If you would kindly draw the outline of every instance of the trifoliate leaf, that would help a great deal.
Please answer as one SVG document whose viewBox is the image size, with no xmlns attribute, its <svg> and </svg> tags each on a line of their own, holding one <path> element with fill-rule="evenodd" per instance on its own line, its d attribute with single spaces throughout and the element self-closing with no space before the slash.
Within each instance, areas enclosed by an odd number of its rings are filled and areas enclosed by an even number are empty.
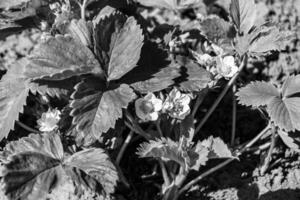
<svg viewBox="0 0 300 200">
<path fill-rule="evenodd" d="M 254 106 L 265 105 L 267 106 L 267 111 L 271 119 L 275 125 L 284 130 L 288 132 L 296 130 L 300 130 L 300 125 L 298 122 L 300 115 L 300 97 L 298 97 L 300 84 L 300 75 L 292 76 L 287 78 L 281 89 L 281 93 L 277 92 L 275 87 L 269 84 L 262 82 L 257 82 L 253 84 L 241 89 L 238 94 L 239 98 L 241 104 Z M 251 94 L 247 95 L 248 91 Z M 258 90 L 261 93 L 257 93 Z"/>
<path fill-rule="evenodd" d="M 237 28 L 240 34 L 241 33 L 248 34 L 251 29 L 255 24 L 254 25 L 256 18 L 257 11 L 256 7 L 255 2 L 254 0 L 231 0 L 230 11 L 231 16 L 233 21 Z"/>
<path fill-rule="evenodd" d="M 73 19 L 70 23 L 68 27 L 67 26 L 67 31 L 77 42 L 82 43 L 82 44 L 91 48 L 93 45 L 92 39 L 93 33 L 93 29 L 92 31 L 93 25 L 91 21 L 85 21 L 81 19 L 79 20 Z"/>
<path fill-rule="evenodd" d="M 290 132 L 288 133 L 284 131 L 280 130 L 278 130 L 278 133 L 280 137 L 286 146 L 297 152 L 300 152 L 300 142 L 299 133 L 295 132 Z"/>
<path fill-rule="evenodd" d="M 14 129 L 14 124 L 17 119 L 18 121 L 19 113 L 23 113 L 23 107 L 26 103 L 26 100 L 29 93 L 30 84 L 28 80 L 25 79 L 23 75 L 24 71 L 24 65 L 28 62 L 24 59 L 20 60 L 20 61 L 13 64 L 8 71 L 2 78 L 0 82 L 0 140 L 8 136 L 9 132 Z"/>
<path fill-rule="evenodd" d="M 110 194 L 114 192 L 118 179 L 118 175 L 117 170 L 113 164 L 111 162 L 107 154 L 105 154 L 104 150 L 97 148 L 91 148 L 79 152 L 74 154 L 65 161 L 64 164 L 73 167 L 77 168 L 83 171 L 90 176 L 98 181 L 102 186 L 107 194 Z"/>
<path fill-rule="evenodd" d="M 211 17 L 204 19 L 200 24 L 201 26 L 200 30 L 203 35 L 207 37 L 207 39 L 216 44 L 224 49 L 232 50 L 232 43 L 234 38 L 236 34 L 236 32 L 233 26 L 228 22 L 216 16 L 213 17 Z"/>
<path fill-rule="evenodd" d="M 150 157 L 160 159 L 167 162 L 168 161 L 172 161 L 176 162 L 180 165 L 185 169 L 188 169 L 189 160 L 189 156 L 188 156 L 186 151 L 185 151 L 181 148 L 180 147 L 179 143 L 173 141 L 169 138 L 159 138 L 161 139 L 152 140 L 148 143 L 143 143 L 138 150 L 137 154 L 141 157 Z"/>
<path fill-rule="evenodd" d="M 159 48 L 156 44 L 148 42 L 143 46 L 140 60 L 137 67 L 133 69 L 130 73 L 128 73 L 120 79 L 120 82 L 125 83 L 129 85 L 139 92 L 143 93 L 154 92 L 160 91 L 167 88 L 173 84 L 174 84 L 174 79 L 180 76 L 180 66 L 176 63 L 169 60 L 167 52 Z"/>
<path fill-rule="evenodd" d="M 243 105 L 257 107 L 266 105 L 275 97 L 279 96 L 279 93 L 276 87 L 269 83 L 264 82 L 260 82 L 256 81 L 258 82 L 253 82 L 245 87 L 244 87 L 238 91 L 236 95 L 238 96 L 239 103 Z"/>
<path fill-rule="evenodd" d="M 103 188 L 107 195 L 113 192 L 118 178 L 117 170 L 102 149 L 98 148 L 87 149 L 76 153 L 68 157 L 64 155 L 63 147 L 58 134 L 52 133 L 46 134 L 32 134 L 17 141 L 14 141 L 6 145 L 5 149 L 1 152 L 0 157 L 3 164 L 1 167 L 1 185 L 7 198 L 13 200 L 17 199 L 24 200 L 28 200 L 45 199 L 49 197 L 48 193 L 54 191 L 59 194 L 65 191 L 58 191 L 66 188 L 58 188 L 64 183 L 69 182 L 73 183 L 71 191 L 78 193 L 81 189 L 92 188 L 97 188 L 88 186 L 100 184 Z M 82 171 L 86 177 L 82 177 Z"/>
<path fill-rule="evenodd" d="M 150 0 L 152 1 L 146 0 L 134 0 L 144 6 L 149 7 L 153 7 L 164 8 L 172 10 L 176 10 L 190 8 L 196 6 L 198 6 L 201 2 L 202 4 L 202 0 Z"/>
<path fill-rule="evenodd" d="M 50 134 L 36 135 L 32 134 L 27 137 L 23 138 L 18 141 L 12 142 L 7 145 L 2 153 L 2 157 L 4 157 L 6 161 L 1 168 L 1 175 L 2 177 L 1 184 L 7 198 L 13 200 L 17 199 L 24 200 L 45 199 L 46 194 L 52 189 L 60 178 L 63 170 L 60 164 L 63 158 L 63 148 L 59 136 L 55 134 Z"/>
<path fill-rule="evenodd" d="M 95 41 L 99 56 L 104 60 L 104 67 L 107 71 L 108 81 L 115 80 L 119 79 L 134 68 L 139 60 L 144 38 L 141 29 L 134 18 L 130 17 L 126 19 L 126 17 L 119 13 L 115 13 L 100 21 L 96 26 L 95 37 L 96 41 Z"/>
<path fill-rule="evenodd" d="M 198 92 L 207 87 L 210 82 L 212 79 L 212 75 L 207 71 L 206 70 L 195 63 L 191 62 L 189 62 L 184 66 L 184 70 L 186 70 L 187 77 L 185 79 L 187 80 L 180 83 L 180 90 L 187 92 Z"/>
<path fill-rule="evenodd" d="M 69 36 L 56 35 L 55 37 L 50 36 L 39 44 L 33 51 L 29 58 L 29 63 L 26 67 L 25 74 L 27 78 L 39 79 L 42 78 L 48 80 L 59 80 L 66 79 L 75 75 L 85 74 L 92 73 L 100 75 L 100 76 L 104 74 L 99 64 L 94 55 L 87 47 L 80 43 L 76 42 L 76 40 Z"/>
<path fill-rule="evenodd" d="M 220 158 L 229 158 L 233 157 L 233 156 L 227 145 L 221 140 L 223 139 L 217 138 L 213 138 L 212 136 L 207 139 L 203 141 L 202 142 L 201 144 L 206 147 L 209 151 L 209 159 Z"/>
<path fill-rule="evenodd" d="M 72 110 L 71 115 L 73 118 L 73 124 L 75 125 L 78 132 L 77 138 L 79 141 L 91 137 L 98 140 L 101 136 L 101 134 L 107 132 L 110 128 L 114 128 L 116 122 L 122 115 L 122 109 L 127 107 L 129 103 L 136 97 L 132 89 L 127 85 L 123 84 L 119 87 L 113 90 L 105 91 L 105 83 L 97 80 L 89 79 L 80 83 L 75 86 L 75 91 L 72 96 L 73 101 L 71 103 Z"/>
</svg>

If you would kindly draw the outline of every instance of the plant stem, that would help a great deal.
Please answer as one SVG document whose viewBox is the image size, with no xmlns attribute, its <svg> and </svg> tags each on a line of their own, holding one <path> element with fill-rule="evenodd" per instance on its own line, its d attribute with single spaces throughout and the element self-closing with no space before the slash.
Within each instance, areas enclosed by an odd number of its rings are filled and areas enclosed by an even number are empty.
<svg viewBox="0 0 300 200">
<path fill-rule="evenodd" d="M 214 103 L 210 108 L 204 117 L 198 125 L 195 130 L 195 135 L 196 135 L 209 118 L 219 104 L 220 102 L 223 98 L 227 92 L 231 87 L 234 83 L 238 77 L 240 73 L 243 69 L 247 62 L 247 56 L 246 54 L 243 58 L 241 63 L 239 67 L 238 73 L 235 74 L 230 80 L 225 87 L 221 93 L 215 101 Z"/>
<path fill-rule="evenodd" d="M 126 149 L 130 142 L 134 134 L 134 130 L 133 132 L 132 129 L 126 138 L 122 146 L 116 159 L 116 163 L 119 165 L 122 158 Z"/>
<path fill-rule="evenodd" d="M 199 107 L 202 103 L 205 97 L 208 92 L 208 88 L 203 89 L 202 91 L 200 91 L 198 95 L 195 103 L 193 108 L 192 115 L 193 116 L 195 116 L 196 112 L 197 112 Z"/>
<path fill-rule="evenodd" d="M 188 183 L 181 189 L 180 188 L 179 195 L 180 195 L 187 190 L 196 183 L 198 182 L 205 177 L 216 171 L 221 168 L 225 166 L 234 160 L 234 158 L 230 158 L 216 166 L 212 168 L 204 173 L 200 175 L 199 176 Z"/>
<path fill-rule="evenodd" d="M 272 154 L 276 143 L 276 128 L 274 124 L 271 125 L 272 129 L 271 145 L 270 147 L 266 158 L 265 157 L 265 161 L 262 167 L 261 168 L 260 173 L 261 171 L 261 175 L 264 175 L 268 168 L 270 163 Z"/>
<path fill-rule="evenodd" d="M 170 180 L 166 169 L 165 165 L 162 160 L 159 160 L 159 162 L 161 169 L 164 181 L 167 187 L 168 186 L 170 185 Z"/>
<path fill-rule="evenodd" d="M 158 133 L 159 133 L 160 137 L 163 137 L 163 135 L 160 125 L 160 119 L 158 119 L 155 123 Z"/>
<path fill-rule="evenodd" d="M 228 159 L 216 166 L 200 175 L 188 183 L 179 191 L 179 195 L 186 191 L 187 190 L 192 186 L 201 180 L 205 177 L 209 175 L 227 165 L 232 162 L 236 158 L 230 158 Z M 249 148 L 263 136 L 270 127 L 269 123 L 268 126 L 265 128 L 253 139 L 236 154 L 239 155 L 244 152 Z"/>
<path fill-rule="evenodd" d="M 85 14 L 87 3 L 88 0 L 83 0 L 83 2 L 81 6 L 80 5 L 81 11 L 81 19 L 85 20 Z"/>
<path fill-rule="evenodd" d="M 23 123 L 19 121 L 16 121 L 16 125 L 17 124 L 24 129 L 32 133 L 40 134 L 41 132 L 30 127 Z"/>
<path fill-rule="evenodd" d="M 233 95 L 232 98 L 232 123 L 231 138 L 231 146 L 234 146 L 235 140 L 236 129 L 236 125 L 237 109 L 237 104 L 235 96 L 236 88 L 236 84 L 234 84 L 232 88 Z"/>
</svg>

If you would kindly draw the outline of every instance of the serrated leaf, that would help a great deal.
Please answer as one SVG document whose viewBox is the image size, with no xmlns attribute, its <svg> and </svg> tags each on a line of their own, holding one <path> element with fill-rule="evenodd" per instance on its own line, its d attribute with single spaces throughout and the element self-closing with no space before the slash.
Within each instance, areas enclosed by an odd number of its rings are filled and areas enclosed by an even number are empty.
<svg viewBox="0 0 300 200">
<path fill-rule="evenodd" d="M 243 105 L 256 107 L 263 106 L 269 104 L 271 100 L 275 97 L 281 96 L 280 95 L 276 87 L 269 83 L 264 82 L 260 82 L 256 81 L 258 82 L 253 82 L 242 88 L 238 91 L 236 95 L 238 96 L 239 103 Z"/>
<path fill-rule="evenodd" d="M 94 55 L 87 47 L 82 44 L 75 41 L 72 37 L 68 36 L 57 35 L 54 37 L 50 36 L 39 44 L 33 51 L 29 58 L 29 63 L 26 67 L 25 75 L 27 78 L 38 79 L 42 78 L 46 80 L 60 80 L 69 78 L 76 75 L 92 73 L 102 76 L 103 72 L 99 64 Z"/>
<path fill-rule="evenodd" d="M 26 100 L 29 93 L 30 84 L 28 80 L 23 77 L 24 66 L 27 60 L 23 59 L 13 64 L 8 71 L 2 78 L 0 82 L 0 140 L 7 137 L 10 131 L 14 129 L 14 125 L 15 121 L 19 119 L 19 113 L 23 113 L 23 106 L 26 104 Z"/>
<path fill-rule="evenodd" d="M 64 164 L 70 166 L 77 168 L 83 171 L 90 176 L 97 180 L 102 186 L 107 194 L 111 194 L 114 192 L 118 179 L 118 175 L 117 170 L 113 164 L 111 162 L 107 154 L 105 154 L 104 150 L 97 148 L 91 148 L 79 152 L 74 154 L 65 161 Z"/>
<path fill-rule="evenodd" d="M 187 153 L 181 149 L 179 143 L 173 141 L 169 138 L 159 138 L 161 139 L 152 140 L 146 143 L 141 144 L 140 148 L 138 150 L 137 154 L 141 157 L 150 157 L 160 159 L 167 162 L 168 161 L 172 161 L 176 162 L 184 168 L 185 170 L 188 169 L 189 157 Z"/>
<path fill-rule="evenodd" d="M 38 92 L 38 94 L 43 95 L 43 96 L 48 95 L 51 97 L 63 98 L 64 97 L 69 98 L 69 97 L 74 91 L 74 85 L 78 83 L 79 82 L 78 77 L 72 77 L 67 79 L 58 81 L 38 80 L 31 82 L 30 86 L 30 90 L 35 96 Z"/>
<path fill-rule="evenodd" d="M 206 147 L 200 142 L 199 141 L 192 151 L 189 152 L 189 154 L 191 158 L 191 169 L 198 171 L 200 167 L 201 166 L 205 166 L 207 161 L 209 160 L 209 154 L 210 152 L 207 147 Z"/>
<path fill-rule="evenodd" d="M 289 32 L 283 32 L 278 29 L 278 28 L 274 26 L 275 27 L 267 27 L 260 30 L 256 33 L 254 32 L 251 37 L 254 38 L 251 42 L 249 46 L 249 52 L 253 54 L 263 54 L 272 51 L 278 51 L 283 49 L 288 41 L 292 39 L 293 35 Z"/>
<path fill-rule="evenodd" d="M 13 200 L 17 199 L 24 200 L 45 199 L 46 194 L 53 188 L 57 180 L 59 180 L 62 173 L 62 166 L 60 166 L 61 159 L 63 158 L 63 148 L 59 137 L 55 134 L 50 134 L 36 135 L 32 134 L 27 137 L 23 138 L 18 141 L 12 142 L 7 145 L 1 155 L 8 161 L 1 167 L 1 177 L 2 175 L 1 185 L 7 198 Z"/>
<path fill-rule="evenodd" d="M 167 88 L 173 84 L 174 84 L 174 79 L 180 76 L 180 66 L 176 63 L 169 60 L 167 52 L 159 48 L 156 44 L 148 42 L 143 46 L 140 61 L 138 62 L 138 66 L 121 78 L 119 82 L 125 83 L 129 85 L 139 92 L 143 93 L 154 92 L 160 91 Z"/>
<path fill-rule="evenodd" d="M 201 27 L 200 30 L 203 35 L 207 37 L 207 39 L 221 47 L 225 49 L 231 50 L 232 48 L 232 43 L 234 38 L 236 34 L 236 32 L 233 26 L 228 22 L 216 16 L 212 17 L 210 17 L 205 19 L 200 23 Z"/>
<path fill-rule="evenodd" d="M 98 83 L 91 79 L 82 82 L 75 86 L 75 91 L 72 96 L 73 100 L 72 99 L 71 105 L 72 109 L 71 116 L 73 116 L 73 124 L 75 125 L 78 132 L 78 140 L 87 138 L 91 137 L 95 139 L 99 139 L 102 133 L 107 132 L 110 128 L 114 128 L 116 122 L 122 115 L 122 109 L 127 107 L 128 105 L 136 96 L 132 89 L 127 85 L 123 84 L 119 87 L 113 90 L 105 91 L 105 83 L 99 81 Z M 99 88 L 95 88 L 96 83 Z"/>
<path fill-rule="evenodd" d="M 300 130 L 300 125 L 298 121 L 300 116 L 300 99 L 299 95 L 300 79 L 300 75 L 288 77 L 283 85 L 280 93 L 276 91 L 274 86 L 270 87 L 272 85 L 262 82 L 256 82 L 256 85 L 251 84 L 240 90 L 238 94 L 241 104 L 248 105 L 256 106 L 263 105 L 267 105 L 267 111 L 271 119 L 275 125 L 284 130 L 288 132 L 296 130 Z"/>
<path fill-rule="evenodd" d="M 201 1 L 203 0 L 150 0 L 152 1 L 146 0 L 134 0 L 144 6 L 150 7 L 167 8 L 165 9 L 176 10 L 190 8 L 194 6 L 196 6 L 203 2 Z"/>
<path fill-rule="evenodd" d="M 209 154 L 208 157 L 209 159 L 220 158 L 232 158 L 233 156 L 227 145 L 223 142 L 223 140 L 218 137 L 217 138 L 213 138 L 212 136 L 207 139 L 203 141 L 202 142 L 201 144 L 209 150 Z"/>
<path fill-rule="evenodd" d="M 93 45 L 92 37 L 93 35 L 93 29 L 92 31 L 93 25 L 91 21 L 86 21 L 82 19 L 79 20 L 73 19 L 70 23 L 67 28 L 67 33 L 69 33 L 77 42 L 82 43 L 82 44 L 91 48 Z"/>
<path fill-rule="evenodd" d="M 251 29 L 255 24 L 254 25 L 256 18 L 257 11 L 256 7 L 255 2 L 254 0 L 231 0 L 230 11 L 231 16 L 233 21 L 237 28 L 240 34 L 241 33 L 248 34 Z"/>
<path fill-rule="evenodd" d="M 119 13 L 115 13 L 100 21 L 96 26 L 95 37 L 98 54 L 104 62 L 104 67 L 107 71 L 108 81 L 115 80 L 119 79 L 134 68 L 139 60 L 144 38 L 141 29 L 134 18 L 132 17 L 127 18 L 123 15 Z"/>
<path fill-rule="evenodd" d="M 280 137 L 286 146 L 297 152 L 300 152 L 300 146 L 299 133 L 288 133 L 281 130 L 278 130 L 278 133 Z"/>
<path fill-rule="evenodd" d="M 49 133 L 45 134 L 32 134 L 17 141 L 14 141 L 6 145 L 5 149 L 1 152 L 0 157 L 3 164 L 1 167 L 1 185 L 7 198 L 13 200 L 17 199 L 22 200 L 27 200 L 46 199 L 49 192 L 55 190 L 59 193 L 62 188 L 57 188 L 67 181 L 75 182 L 75 187 L 74 192 L 77 192 L 83 188 L 90 188 L 89 186 L 99 183 L 105 190 L 106 194 L 113 192 L 118 178 L 116 169 L 102 149 L 96 148 L 87 149 L 76 153 L 69 157 L 64 155 L 63 147 L 59 136 L 55 133 Z M 79 173 L 84 172 L 86 177 L 76 175 L 75 172 Z M 89 182 L 84 182 L 83 179 Z"/>
<path fill-rule="evenodd" d="M 13 7 L 15 7 L 26 3 L 32 0 L 1 0 L 0 3 L 0 8 L 3 9 L 9 9 Z"/>
<path fill-rule="evenodd" d="M 186 71 L 187 76 L 186 78 L 187 80 L 180 83 L 180 90 L 187 92 L 198 92 L 207 87 L 210 82 L 212 79 L 212 75 L 207 71 L 206 70 L 195 63 L 191 62 L 188 62 L 184 67 Z"/>
</svg>

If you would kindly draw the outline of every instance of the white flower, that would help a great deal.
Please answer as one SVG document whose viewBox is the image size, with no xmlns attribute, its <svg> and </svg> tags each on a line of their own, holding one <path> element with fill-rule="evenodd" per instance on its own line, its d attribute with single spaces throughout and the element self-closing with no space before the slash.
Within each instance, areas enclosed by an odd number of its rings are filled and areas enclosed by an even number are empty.
<svg viewBox="0 0 300 200">
<path fill-rule="evenodd" d="M 135 102 L 135 110 L 138 117 L 144 121 L 155 121 L 157 120 L 159 115 L 159 111 L 161 111 L 162 107 L 162 100 L 157 98 L 156 97 L 153 93 L 148 93 L 145 97 L 138 99 Z"/>
<path fill-rule="evenodd" d="M 200 54 L 194 51 L 191 51 L 192 54 L 197 61 L 200 65 L 209 66 L 213 64 L 214 60 L 214 58 L 208 54 L 204 53 L 206 54 Z"/>
<path fill-rule="evenodd" d="M 233 56 L 226 56 L 223 58 L 219 56 L 218 55 L 217 62 L 217 70 L 220 75 L 227 79 L 228 79 L 232 77 L 238 72 L 238 68 L 236 64 Z"/>
<path fill-rule="evenodd" d="M 186 94 L 182 94 L 180 91 L 175 88 L 170 92 L 163 105 L 163 112 L 164 112 L 168 113 L 171 117 L 183 120 L 190 112 L 190 109 L 189 104 L 191 100 L 191 96 Z"/>
<path fill-rule="evenodd" d="M 54 130 L 58 128 L 58 127 L 57 123 L 59 122 L 61 113 L 59 110 L 55 109 L 51 110 L 49 107 L 49 110 L 47 112 L 43 113 L 41 117 L 37 122 L 39 126 L 39 130 L 42 132 L 49 132 Z"/>
</svg>

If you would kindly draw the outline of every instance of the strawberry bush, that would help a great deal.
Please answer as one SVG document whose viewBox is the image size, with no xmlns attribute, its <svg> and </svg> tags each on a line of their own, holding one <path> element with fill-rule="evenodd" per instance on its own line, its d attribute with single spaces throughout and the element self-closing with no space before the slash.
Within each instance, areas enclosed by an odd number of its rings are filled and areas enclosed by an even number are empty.
<svg viewBox="0 0 300 200">
<path fill-rule="evenodd" d="M 299 152 L 300 110 L 300 86 L 298 41 L 300 5 L 297 1 L 231 0 L 221 1 L 186 0 L 0 0 L 0 66 L 1 71 L 0 90 L 0 133 L 1 147 L 0 156 L 1 198 L 10 200 L 63 199 L 155 199 L 174 200 L 191 198 L 193 191 L 204 191 L 206 178 L 234 163 L 242 166 L 246 155 L 254 157 L 258 153 L 254 146 L 259 144 L 260 163 L 256 167 L 262 177 L 269 173 L 277 162 L 274 158 L 277 151 Z"/>
</svg>

